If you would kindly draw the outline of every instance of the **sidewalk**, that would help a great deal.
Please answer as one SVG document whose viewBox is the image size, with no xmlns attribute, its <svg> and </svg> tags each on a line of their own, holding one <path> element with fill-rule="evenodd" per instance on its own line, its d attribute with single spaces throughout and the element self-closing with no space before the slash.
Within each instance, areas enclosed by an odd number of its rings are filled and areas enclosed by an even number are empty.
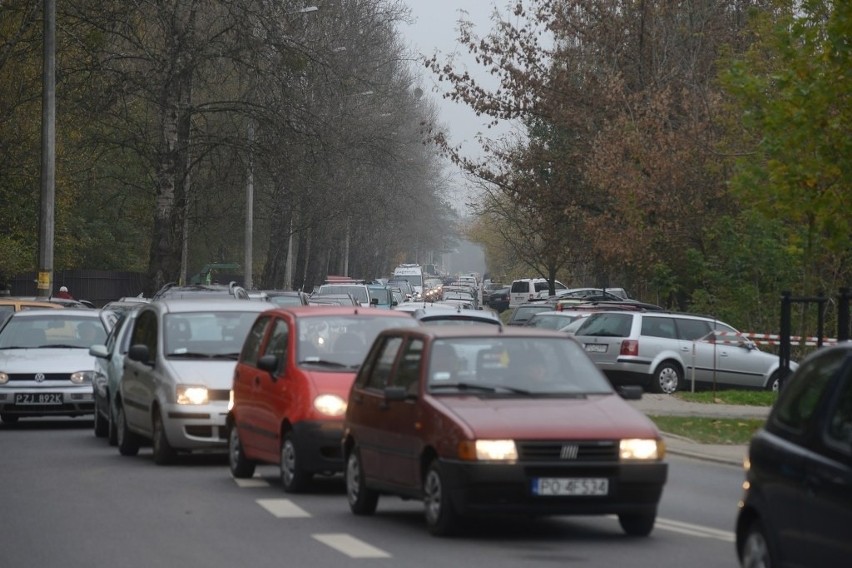
<svg viewBox="0 0 852 568">
<path fill-rule="evenodd" d="M 718 404 L 703 404 L 684 401 L 670 395 L 645 393 L 639 401 L 627 401 L 634 407 L 647 415 L 701 417 L 733 419 L 765 419 L 770 411 L 769 407 L 764 407 Z M 678 434 L 662 433 L 666 444 L 667 453 L 742 467 L 747 451 L 747 445 L 700 444 Z"/>
</svg>

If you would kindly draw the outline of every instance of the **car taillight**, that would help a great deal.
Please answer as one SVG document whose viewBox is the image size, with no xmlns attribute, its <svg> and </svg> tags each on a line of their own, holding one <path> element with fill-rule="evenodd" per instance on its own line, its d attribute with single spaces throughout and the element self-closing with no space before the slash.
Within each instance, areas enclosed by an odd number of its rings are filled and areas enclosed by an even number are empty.
<svg viewBox="0 0 852 568">
<path fill-rule="evenodd" d="M 624 340 L 621 345 L 620 355 L 633 356 L 638 356 L 639 349 L 638 348 L 638 340 Z"/>
</svg>

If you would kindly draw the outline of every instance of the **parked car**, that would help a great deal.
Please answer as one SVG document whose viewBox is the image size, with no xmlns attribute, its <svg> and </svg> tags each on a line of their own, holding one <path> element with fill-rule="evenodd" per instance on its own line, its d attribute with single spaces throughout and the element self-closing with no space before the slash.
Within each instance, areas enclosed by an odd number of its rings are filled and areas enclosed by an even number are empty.
<svg viewBox="0 0 852 568">
<path fill-rule="evenodd" d="M 738 334 L 735 328 L 712 317 L 664 312 L 624 311 L 600 311 L 589 316 L 574 332 L 574 338 L 581 343 L 594 362 L 614 384 L 639 384 L 653 392 L 670 394 L 684 387 L 684 383 L 694 379 L 696 383 L 726 385 L 777 390 L 779 386 L 780 364 L 778 356 L 760 351 L 754 343 Z M 729 334 L 730 342 L 717 341 L 714 331 Z"/>
<path fill-rule="evenodd" d="M 251 477 L 258 462 L 279 465 L 283 490 L 298 493 L 308 488 L 314 475 L 340 473 L 344 467 L 340 447 L 343 415 L 352 381 L 374 338 L 385 328 L 419 326 L 417 320 L 404 311 L 321 306 L 272 310 L 258 317 L 247 337 L 234 373 L 233 388 L 233 406 L 227 417 L 229 432 L 229 466 L 235 478 Z"/>
<path fill-rule="evenodd" d="M 560 330 L 571 323 L 579 319 L 584 315 L 580 312 L 564 310 L 560 311 L 545 310 L 534 313 L 524 324 L 525 327 L 539 328 L 555 330 Z"/>
<path fill-rule="evenodd" d="M 543 278 L 526 278 L 514 280 L 511 285 L 510 296 L 510 303 L 509 307 L 513 308 L 535 299 L 540 292 L 549 290 L 549 285 L 547 279 Z M 555 281 L 555 289 L 557 293 L 561 290 L 565 290 L 566 286 L 559 281 Z"/>
<path fill-rule="evenodd" d="M 92 384 L 95 363 L 88 351 L 90 345 L 103 342 L 115 319 L 114 313 L 88 309 L 49 309 L 45 308 L 16 312 L 7 318 L 0 329 L 0 421 L 12 423 L 23 417 L 91 415 L 93 411 Z"/>
<path fill-rule="evenodd" d="M 92 385 L 94 404 L 94 433 L 96 437 L 107 437 L 109 445 L 117 445 L 116 410 L 116 397 L 124 370 L 124 360 L 129 349 L 131 333 L 138 309 L 143 303 L 136 302 L 134 308 L 123 313 L 111 330 L 106 338 L 105 344 L 94 344 L 89 349 L 89 354 L 95 357 L 94 362 L 94 373 Z"/>
<path fill-rule="evenodd" d="M 235 365 L 247 333 L 259 313 L 269 309 L 266 302 L 219 299 L 159 300 L 139 308 L 133 326 L 117 397 L 114 403 L 118 451 L 125 456 L 137 455 L 141 445 L 152 443 L 154 462 L 160 465 L 171 463 L 179 452 L 225 449 L 227 442 L 225 425 Z"/>
<path fill-rule="evenodd" d="M 486 326 L 431 326 L 383 331 L 375 341 L 353 384 L 344 422 L 343 443 L 347 500 L 354 515 L 373 515 L 381 495 L 388 494 L 423 500 L 427 529 L 438 536 L 454 533 L 464 517 L 507 513 L 528 515 L 615 514 L 627 534 L 645 536 L 653 530 L 659 501 L 667 475 L 663 443 L 656 427 L 647 417 L 622 400 L 576 342 L 556 331 Z M 624 395 L 641 397 L 641 390 L 635 387 Z"/>
<path fill-rule="evenodd" d="M 749 446 L 744 497 L 740 502 L 736 525 L 736 551 L 743 567 L 762 566 L 782 567 L 791 566 L 839 567 L 848 565 L 852 554 L 850 531 L 852 524 L 852 343 L 847 343 L 821 349 L 807 357 L 785 384 L 763 427 L 754 435 Z"/>
<path fill-rule="evenodd" d="M 46 308 L 63 309 L 61 305 L 40 300 L 31 300 L 16 298 L 6 297 L 0 299 L 0 323 L 2 323 L 4 317 L 13 313 L 25 310 Z"/>
<path fill-rule="evenodd" d="M 508 320 L 507 325 L 512 326 L 523 326 L 535 314 L 539 312 L 552 310 L 552 306 L 545 302 L 536 300 L 518 306 L 513 309 Z"/>
</svg>

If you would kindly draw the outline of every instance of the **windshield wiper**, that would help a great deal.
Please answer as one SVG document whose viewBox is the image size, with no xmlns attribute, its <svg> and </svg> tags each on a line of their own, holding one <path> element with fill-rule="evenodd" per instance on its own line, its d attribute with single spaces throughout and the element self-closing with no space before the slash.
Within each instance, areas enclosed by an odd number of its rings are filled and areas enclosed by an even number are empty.
<svg viewBox="0 0 852 568">
<path fill-rule="evenodd" d="M 487 392 L 495 392 L 496 388 L 492 386 L 476 384 L 464 382 L 454 382 L 450 383 L 434 383 L 429 385 L 430 390 L 443 390 L 447 389 L 470 390 L 477 390 Z"/>
<path fill-rule="evenodd" d="M 219 359 L 238 360 L 239 357 L 239 353 L 221 353 L 219 354 L 211 355 L 211 358 Z"/>
<path fill-rule="evenodd" d="M 204 359 L 209 359 L 217 356 L 206 353 L 192 352 L 180 352 L 178 353 L 169 353 L 168 356 L 170 358 L 181 358 Z"/>
<path fill-rule="evenodd" d="M 321 359 L 308 359 L 297 362 L 301 365 L 308 364 L 318 365 L 337 368 L 350 368 L 350 365 L 334 361 L 325 360 Z"/>
</svg>

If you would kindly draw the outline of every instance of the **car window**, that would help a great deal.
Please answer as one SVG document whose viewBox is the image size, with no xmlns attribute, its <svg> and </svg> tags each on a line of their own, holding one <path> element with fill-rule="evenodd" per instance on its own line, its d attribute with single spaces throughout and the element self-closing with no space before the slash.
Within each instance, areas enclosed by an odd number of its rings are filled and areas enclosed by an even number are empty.
<svg viewBox="0 0 852 568">
<path fill-rule="evenodd" d="M 270 339 L 267 345 L 266 353 L 275 356 L 278 362 L 277 373 L 281 374 L 286 366 L 287 360 L 287 353 L 289 334 L 289 328 L 286 321 L 282 319 L 276 319 L 274 325 Z"/>
<path fill-rule="evenodd" d="M 548 291 L 549 291 L 549 286 L 548 282 L 544 281 L 546 282 L 538 282 L 534 283 L 534 286 L 535 292 Z"/>
<path fill-rule="evenodd" d="M 402 342 L 402 338 L 398 337 L 387 337 L 380 348 L 380 352 L 372 368 L 365 385 L 368 388 L 383 389 L 388 383 L 399 348 Z"/>
<path fill-rule="evenodd" d="M 838 391 L 828 415 L 826 437 L 826 443 L 848 456 L 852 454 L 852 366 L 847 362 L 844 375 L 840 380 Z"/>
<path fill-rule="evenodd" d="M 527 293 L 529 290 L 529 282 L 525 281 L 518 281 L 512 283 L 511 290 L 512 293 Z"/>
<path fill-rule="evenodd" d="M 247 335 L 240 358 L 243 363 L 256 367 L 259 356 L 259 351 L 264 335 L 265 330 L 270 318 L 267 316 L 262 316 L 255 321 Z"/>
<path fill-rule="evenodd" d="M 582 336 L 623 337 L 629 337 L 633 319 L 633 314 L 600 313 L 594 314 L 587 318 L 577 331 L 575 335 Z"/>
<path fill-rule="evenodd" d="M 677 333 L 674 318 L 643 317 L 642 322 L 641 335 L 655 337 L 674 339 L 677 337 Z"/>
<path fill-rule="evenodd" d="M 419 339 L 412 339 L 405 348 L 398 369 L 396 376 L 392 382 L 394 386 L 404 387 L 411 393 L 416 393 L 417 389 L 418 379 L 420 375 L 423 347 L 423 341 Z"/>
<path fill-rule="evenodd" d="M 143 344 L 147 346 L 151 357 L 154 357 L 157 351 L 157 319 L 155 313 L 151 310 L 146 310 L 138 316 L 133 332 L 133 336 L 131 342 L 132 345 Z"/>
<path fill-rule="evenodd" d="M 845 360 L 845 354 L 841 351 L 825 352 L 820 356 L 806 361 L 797 371 L 794 379 L 789 382 L 782 391 L 773 414 L 773 422 L 788 431 L 798 434 L 804 433 L 808 422 L 816 409 L 830 380 L 837 372 L 840 366 Z"/>
<path fill-rule="evenodd" d="M 711 330 L 711 327 L 709 322 L 701 320 L 682 318 L 677 318 L 677 327 L 680 338 L 690 341 L 694 341 L 703 337 L 709 334 Z"/>
</svg>

